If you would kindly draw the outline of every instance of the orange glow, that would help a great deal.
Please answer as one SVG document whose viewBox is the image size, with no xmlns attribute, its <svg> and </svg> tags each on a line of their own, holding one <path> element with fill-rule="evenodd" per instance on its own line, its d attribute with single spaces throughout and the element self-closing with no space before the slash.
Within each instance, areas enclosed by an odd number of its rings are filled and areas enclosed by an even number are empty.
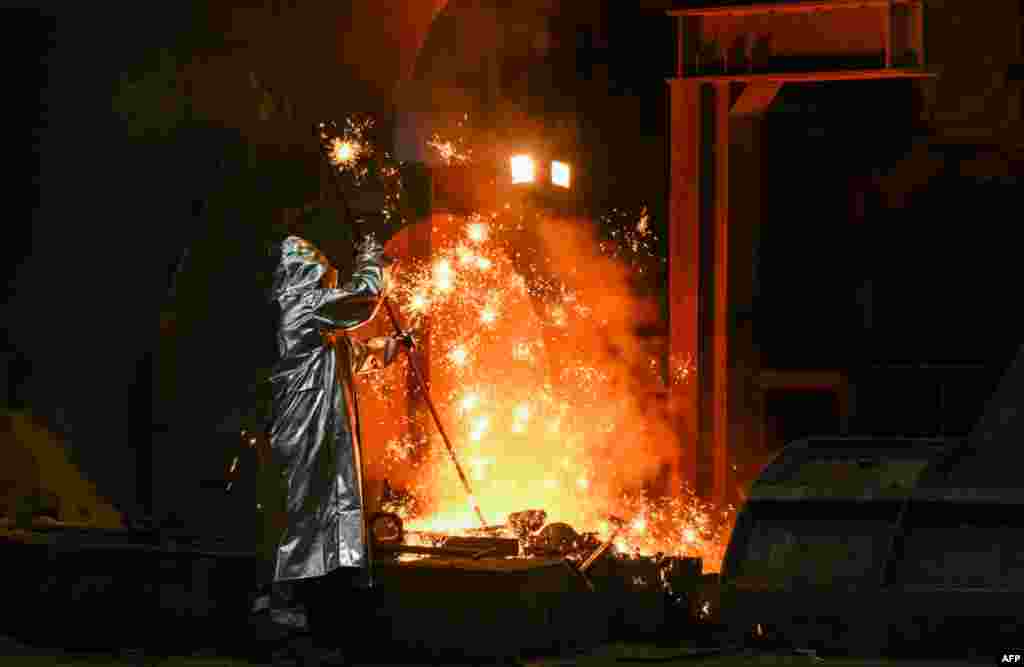
<svg viewBox="0 0 1024 667">
<path fill-rule="evenodd" d="M 350 166 L 359 158 L 361 151 L 361 146 L 358 142 L 350 141 L 343 141 L 335 138 L 331 143 L 331 160 L 335 165 L 343 167 Z"/>
<path fill-rule="evenodd" d="M 434 254 L 428 261 L 410 261 L 399 276 L 393 293 L 412 330 L 427 323 L 436 352 L 429 356 L 430 393 L 488 524 L 503 524 L 510 513 L 543 508 L 549 522 L 566 522 L 579 532 L 597 531 L 607 539 L 612 533 L 611 516 L 624 523 L 614 545 L 618 553 L 700 555 L 709 570 L 716 570 L 727 536 L 728 516 L 701 503 L 679 483 L 676 491 L 648 497 L 642 487 L 677 462 L 682 446 L 673 423 L 658 414 L 647 398 L 662 376 L 652 372 L 651 352 L 638 343 L 633 332 L 649 306 L 632 293 L 631 272 L 617 261 L 602 256 L 580 236 L 584 225 L 547 220 L 539 226 L 546 252 L 565 264 L 543 266 L 544 275 L 572 276 L 565 284 L 527 277 L 517 270 L 515 240 L 519 215 L 471 217 L 438 216 L 430 221 L 435 231 Z M 423 444 L 387 444 L 386 469 L 400 469 L 416 502 L 397 508 L 408 530 L 459 534 L 480 524 L 442 442 L 435 436 Z M 399 409 L 405 412 L 403 357 L 394 365 Z"/>
<path fill-rule="evenodd" d="M 480 441 L 486 433 L 489 425 L 489 419 L 485 416 L 481 416 L 476 419 L 470 434 L 471 439 L 475 441 Z"/>
<path fill-rule="evenodd" d="M 463 396 L 460 402 L 460 406 L 465 411 L 473 410 L 479 403 L 479 395 L 473 392 L 469 392 Z"/>
<path fill-rule="evenodd" d="M 461 346 L 457 346 L 449 352 L 448 357 L 451 362 L 457 366 L 463 366 L 467 362 L 468 354 L 465 348 Z"/>
<path fill-rule="evenodd" d="M 478 244 L 486 241 L 488 237 L 488 229 L 486 224 L 481 222 L 477 222 L 467 225 L 467 237 L 473 242 Z"/>
<path fill-rule="evenodd" d="M 487 471 L 487 467 L 493 463 L 493 459 L 482 457 L 473 457 L 468 462 L 472 470 L 473 477 L 478 481 L 482 481 L 486 479 Z"/>
<path fill-rule="evenodd" d="M 450 292 L 454 287 L 454 281 L 455 275 L 450 262 L 446 258 L 438 261 L 435 267 L 435 285 L 438 291 L 445 292 Z"/>
<path fill-rule="evenodd" d="M 429 307 L 429 299 L 423 292 L 417 291 L 412 294 L 409 299 L 407 309 L 412 315 L 421 315 L 425 313 Z"/>
<path fill-rule="evenodd" d="M 458 261 L 461 266 L 465 266 L 470 265 L 477 261 L 477 259 L 470 248 L 461 244 L 460 246 L 456 248 L 456 254 L 458 258 Z"/>
</svg>

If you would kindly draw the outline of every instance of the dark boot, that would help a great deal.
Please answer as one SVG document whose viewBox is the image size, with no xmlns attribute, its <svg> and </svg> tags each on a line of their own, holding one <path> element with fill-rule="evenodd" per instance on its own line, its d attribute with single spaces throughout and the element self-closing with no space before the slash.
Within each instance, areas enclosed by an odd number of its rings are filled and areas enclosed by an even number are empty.
<svg viewBox="0 0 1024 667">
<path fill-rule="evenodd" d="M 298 593 L 306 611 L 312 643 L 311 650 L 305 657 L 304 667 L 342 667 L 349 664 L 340 645 L 340 638 L 347 628 L 338 628 L 331 620 L 338 617 L 339 606 L 352 604 L 344 589 L 345 577 L 337 577 L 332 573 L 326 576 L 302 581 Z"/>
</svg>

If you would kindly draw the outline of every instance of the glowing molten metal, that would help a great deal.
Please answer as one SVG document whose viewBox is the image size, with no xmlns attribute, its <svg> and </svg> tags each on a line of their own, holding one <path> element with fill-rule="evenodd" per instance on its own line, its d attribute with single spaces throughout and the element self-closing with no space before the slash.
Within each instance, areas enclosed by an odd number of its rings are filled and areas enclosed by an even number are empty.
<svg viewBox="0 0 1024 667">
<path fill-rule="evenodd" d="M 636 272 L 620 257 L 611 259 L 580 231 L 586 227 L 545 221 L 540 225 L 550 266 L 525 280 L 506 226 L 492 217 L 474 215 L 466 219 L 448 218 L 449 236 L 441 235 L 430 261 L 405 267 L 393 294 L 410 328 L 428 327 L 435 353 L 430 355 L 430 392 L 460 459 L 464 461 L 487 524 L 505 524 L 510 514 L 533 508 L 545 509 L 549 523 L 560 522 L 607 539 L 614 528 L 607 518 L 617 516 L 622 526 L 614 543 L 619 554 L 702 556 L 707 569 L 717 570 L 729 528 L 730 508 L 714 511 L 691 495 L 677 475 L 681 449 L 691 444 L 679 440 L 671 417 L 650 399 L 652 388 L 664 390 L 660 363 L 635 335 L 636 324 L 649 314 L 652 305 L 635 296 L 629 282 Z M 393 438 L 386 448 L 383 474 L 392 480 L 403 479 L 410 496 L 388 509 L 402 515 L 408 530 L 458 533 L 480 525 L 443 447 L 436 440 L 416 442 L 404 434 Z M 402 389 L 388 389 L 388 382 L 404 386 L 405 374 L 398 363 L 389 380 L 367 382 L 381 396 L 402 396 Z M 571 276 L 571 286 L 545 276 Z M 666 376 L 689 378 L 670 369 Z"/>
</svg>

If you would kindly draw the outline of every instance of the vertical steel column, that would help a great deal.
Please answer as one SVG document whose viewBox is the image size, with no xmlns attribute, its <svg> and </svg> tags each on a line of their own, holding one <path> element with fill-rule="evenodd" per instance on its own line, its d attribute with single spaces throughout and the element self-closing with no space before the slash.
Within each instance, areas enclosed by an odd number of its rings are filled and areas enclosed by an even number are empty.
<svg viewBox="0 0 1024 667">
<path fill-rule="evenodd" d="M 892 67 L 893 61 L 893 34 L 892 30 L 893 18 L 893 8 L 891 2 L 886 2 L 881 9 L 883 14 L 882 19 L 883 43 L 884 48 L 885 66 L 887 68 Z"/>
<path fill-rule="evenodd" d="M 714 217 L 712 278 L 713 282 L 712 309 L 712 338 L 710 366 L 712 394 L 711 418 L 712 500 L 720 506 L 725 504 L 729 487 L 728 443 L 729 425 L 728 397 L 729 391 L 729 346 L 730 324 L 729 283 L 729 211 L 730 85 L 728 81 L 715 83 L 714 158 Z"/>
<path fill-rule="evenodd" d="M 670 171 L 671 177 L 669 211 L 669 328 L 670 400 L 678 421 L 678 429 L 682 446 L 681 467 L 685 481 L 696 487 L 700 424 L 700 314 L 701 187 L 701 84 L 677 79 L 670 83 Z M 691 363 L 697 372 L 681 382 L 675 372 L 682 363 Z"/>
</svg>

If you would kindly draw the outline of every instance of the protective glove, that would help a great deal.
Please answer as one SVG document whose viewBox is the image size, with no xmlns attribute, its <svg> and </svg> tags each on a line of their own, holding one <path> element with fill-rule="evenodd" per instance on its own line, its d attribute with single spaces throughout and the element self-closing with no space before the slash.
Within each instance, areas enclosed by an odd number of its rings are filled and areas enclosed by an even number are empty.
<svg viewBox="0 0 1024 667">
<path fill-rule="evenodd" d="M 384 248 L 377 240 L 373 233 L 368 233 L 359 240 L 355 245 L 355 254 L 357 261 L 364 258 L 372 258 L 378 261 L 382 258 L 384 252 Z"/>
<path fill-rule="evenodd" d="M 400 331 L 393 335 L 393 339 L 408 349 L 415 349 L 415 341 L 412 333 L 407 331 Z"/>
</svg>

